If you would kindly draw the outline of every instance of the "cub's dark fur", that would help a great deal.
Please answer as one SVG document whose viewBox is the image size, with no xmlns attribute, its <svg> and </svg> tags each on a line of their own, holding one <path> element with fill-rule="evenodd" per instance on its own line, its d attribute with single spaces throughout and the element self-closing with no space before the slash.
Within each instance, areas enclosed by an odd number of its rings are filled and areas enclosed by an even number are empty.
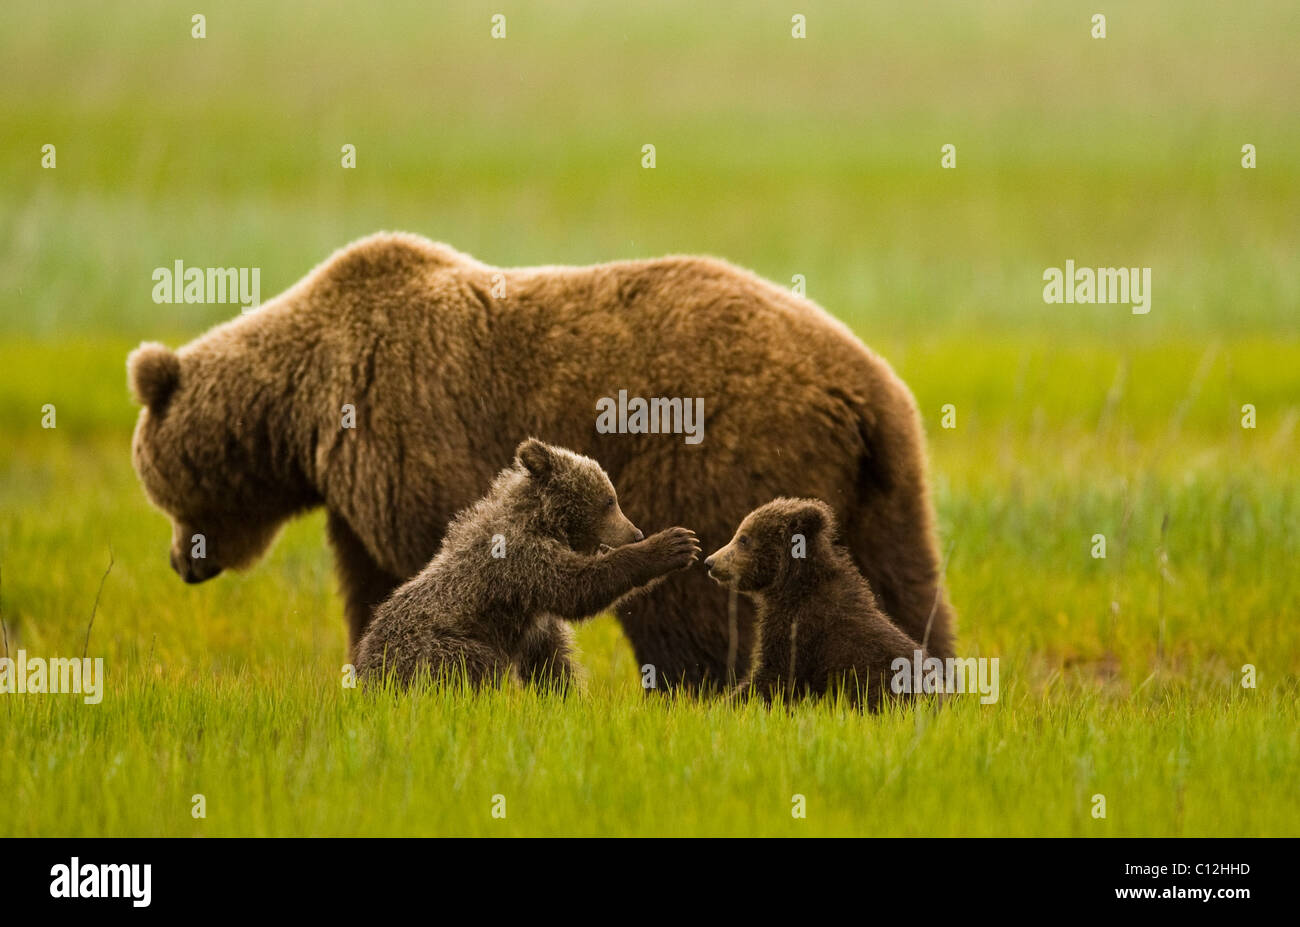
<svg viewBox="0 0 1300 927">
<path fill-rule="evenodd" d="M 712 578 L 752 598 L 757 608 L 757 633 L 748 677 L 736 688 L 739 695 L 755 694 L 769 702 L 779 695 L 787 699 L 809 695 L 822 696 L 841 687 L 851 701 L 875 710 L 890 691 L 891 663 L 899 657 L 911 661 L 920 645 L 901 630 L 882 612 L 868 583 L 855 566 L 849 552 L 835 542 L 837 527 L 833 511 L 820 500 L 779 498 L 753 511 L 744 519 L 730 543 L 706 559 Z"/>
<path fill-rule="evenodd" d="M 515 464 L 499 473 L 488 495 L 454 518 L 433 561 L 384 602 L 358 647 L 357 674 L 365 680 L 391 672 L 403 684 L 425 671 L 435 676 L 464 673 L 473 686 L 498 678 L 567 684 L 574 675 L 572 632 L 564 622 L 580 620 L 611 608 L 615 602 L 666 573 L 688 566 L 700 553 L 693 531 L 674 527 L 647 538 L 624 516 L 609 477 L 595 460 L 530 439 L 518 446 Z"/>
</svg>

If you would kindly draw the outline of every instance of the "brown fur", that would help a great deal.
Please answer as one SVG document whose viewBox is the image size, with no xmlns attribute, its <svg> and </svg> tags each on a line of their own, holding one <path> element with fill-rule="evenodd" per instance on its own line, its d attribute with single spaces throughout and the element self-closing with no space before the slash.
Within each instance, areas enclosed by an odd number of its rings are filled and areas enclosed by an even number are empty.
<svg viewBox="0 0 1300 927">
<path fill-rule="evenodd" d="M 175 352 L 154 344 L 133 353 L 128 366 L 142 409 L 132 448 L 148 496 L 173 519 L 173 566 L 195 583 L 258 558 L 285 518 L 324 504 L 354 646 L 378 601 L 430 561 L 453 514 L 483 494 L 520 439 L 530 434 L 596 458 L 629 496 L 628 515 L 641 524 L 691 524 L 710 547 L 723 543 L 743 516 L 763 501 L 783 495 L 825 498 L 841 521 L 847 547 L 899 627 L 919 640 L 932 614 L 928 648 L 937 656 L 951 655 L 951 611 L 938 592 L 938 563 L 920 423 L 907 387 L 842 325 L 811 302 L 722 261 L 686 256 L 578 267 L 499 269 L 416 236 L 379 234 L 347 246 L 261 308 L 219 326 Z M 641 664 L 654 664 L 660 685 L 716 681 L 725 675 L 729 636 L 727 597 L 694 571 L 624 604 L 617 613 Z M 595 402 L 624 388 L 633 396 L 704 397 L 707 424 L 703 444 L 687 446 L 680 435 L 597 434 Z M 738 652 L 748 654 L 753 612 L 741 601 Z M 200 531 L 208 538 L 207 562 L 193 563 L 189 538 Z M 339 427 L 344 402 L 356 405 L 357 428 Z M 496 273 L 504 278 L 505 296 L 491 295 Z"/>
<path fill-rule="evenodd" d="M 358 677 L 370 680 L 391 671 L 402 684 L 425 672 L 437 678 L 464 669 L 472 686 L 505 676 L 566 687 L 574 679 L 572 636 L 564 620 L 577 621 L 612 607 L 615 601 L 668 572 L 690 565 L 700 550 L 692 531 L 671 528 L 647 539 L 622 513 L 613 485 L 596 461 L 531 439 L 519 446 L 515 465 L 500 472 L 487 496 L 456 516 L 431 563 L 382 604 L 357 649 Z"/>
<path fill-rule="evenodd" d="M 850 701 L 875 710 L 890 693 L 893 660 L 901 658 L 911 662 L 919 645 L 896 627 L 880 610 L 869 585 L 856 568 L 846 550 L 834 542 L 837 528 L 833 511 L 820 500 L 776 499 L 746 516 L 731 542 L 705 560 L 712 578 L 725 585 L 733 585 L 756 603 L 758 618 L 750 674 L 736 689 L 738 695 L 753 693 L 769 702 L 778 697 L 822 696 L 841 690 Z"/>
</svg>

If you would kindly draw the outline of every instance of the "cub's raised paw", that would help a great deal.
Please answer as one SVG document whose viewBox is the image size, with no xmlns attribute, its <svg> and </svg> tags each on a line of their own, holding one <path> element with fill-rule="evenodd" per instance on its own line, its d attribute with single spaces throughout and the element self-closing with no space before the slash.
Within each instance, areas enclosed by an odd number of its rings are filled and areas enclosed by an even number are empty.
<svg viewBox="0 0 1300 927">
<path fill-rule="evenodd" d="M 698 559 L 701 549 L 698 539 L 692 530 L 681 527 L 673 527 L 660 532 L 653 537 L 655 555 L 666 571 L 677 570 L 688 566 Z"/>
</svg>

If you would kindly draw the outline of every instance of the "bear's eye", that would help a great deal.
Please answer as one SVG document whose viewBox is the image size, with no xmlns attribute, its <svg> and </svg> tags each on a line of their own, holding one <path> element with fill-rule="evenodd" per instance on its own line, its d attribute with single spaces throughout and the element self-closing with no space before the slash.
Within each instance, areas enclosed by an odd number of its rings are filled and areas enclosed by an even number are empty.
<svg viewBox="0 0 1300 927">
<path fill-rule="evenodd" d="M 605 507 L 607 509 L 612 509 L 615 505 L 615 496 L 609 496 L 606 502 Z"/>
<path fill-rule="evenodd" d="M 750 538 L 746 535 L 742 535 L 739 539 L 740 546 L 745 548 L 749 547 L 750 543 Z"/>
</svg>

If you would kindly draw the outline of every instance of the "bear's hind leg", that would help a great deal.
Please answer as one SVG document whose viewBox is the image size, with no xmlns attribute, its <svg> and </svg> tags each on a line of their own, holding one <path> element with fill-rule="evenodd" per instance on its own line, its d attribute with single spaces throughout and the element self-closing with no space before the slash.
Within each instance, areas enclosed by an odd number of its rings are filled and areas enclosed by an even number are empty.
<svg viewBox="0 0 1300 927">
<path fill-rule="evenodd" d="M 428 666 L 439 685 L 457 687 L 465 684 L 469 689 L 500 685 L 511 686 L 521 683 L 516 665 L 507 654 L 488 644 L 474 639 L 455 636 L 435 637 L 434 652 Z"/>
<path fill-rule="evenodd" d="M 546 616 L 526 634 L 515 662 L 524 684 L 532 683 L 542 688 L 551 687 L 555 692 L 564 693 L 570 691 L 577 681 L 577 673 L 574 653 L 573 632 L 563 620 L 553 616 Z"/>
</svg>

